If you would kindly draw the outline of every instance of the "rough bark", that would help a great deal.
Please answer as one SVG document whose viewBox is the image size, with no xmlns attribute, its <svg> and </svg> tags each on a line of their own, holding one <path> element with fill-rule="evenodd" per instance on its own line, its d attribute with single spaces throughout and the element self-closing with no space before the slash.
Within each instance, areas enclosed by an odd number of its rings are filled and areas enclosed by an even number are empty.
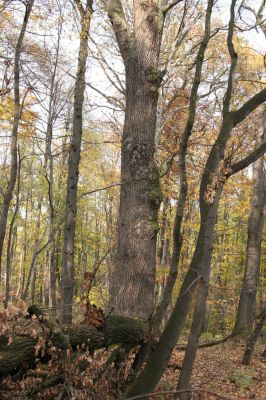
<svg viewBox="0 0 266 400">
<path fill-rule="evenodd" d="M 22 46 L 27 26 L 31 11 L 33 6 L 34 0 L 31 0 L 27 3 L 24 18 L 18 39 L 16 44 L 14 62 L 14 108 L 13 123 L 11 137 L 11 167 L 10 172 L 9 179 L 6 191 L 4 195 L 3 203 L 1 208 L 0 221 L 0 284 L 1 282 L 1 277 L 2 273 L 1 264 L 3 248 L 6 230 L 8 214 L 11 202 L 13 197 L 13 193 L 16 181 L 17 175 L 17 138 L 20 118 L 21 116 L 20 91 L 20 57 L 22 49 Z"/>
<path fill-rule="evenodd" d="M 154 155 L 158 93 L 162 78 L 158 69 L 159 56 L 164 18 L 162 11 L 155 0 L 144 3 L 138 0 L 134 2 L 134 12 L 133 33 L 129 32 L 126 18 L 120 0 L 110 1 L 106 0 L 105 3 L 118 43 L 124 61 L 126 78 L 126 108 L 122 142 L 121 161 L 121 187 L 118 232 L 118 242 L 114 274 L 111 291 L 111 301 L 116 313 L 125 315 L 147 317 L 151 314 L 154 303 L 155 273 L 156 261 L 156 240 L 158 228 L 157 215 L 161 200 L 161 194 L 158 174 L 154 161 Z"/>
<path fill-rule="evenodd" d="M 83 129 L 83 120 L 82 116 L 85 87 L 85 79 L 86 65 L 88 54 L 88 42 L 93 0 L 87 0 L 85 8 L 79 0 L 75 0 L 81 19 L 80 45 L 79 50 L 78 66 L 74 92 L 74 102 L 73 125 L 69 154 L 68 169 L 65 222 L 63 246 L 63 259 L 61 287 L 62 299 L 62 321 L 65 323 L 72 323 L 72 310 L 74 279 L 74 242 L 76 221 L 77 205 L 77 190 L 79 174 L 79 168 L 81 145 L 81 141 Z"/>
<path fill-rule="evenodd" d="M 234 332 L 245 334 L 249 334 L 251 333 L 255 316 L 257 287 L 259 278 L 261 249 L 262 236 L 264 221 L 264 215 L 266 203 L 266 173 L 264 169 L 264 157 L 262 157 L 253 164 L 253 191 L 251 200 L 249 217 L 248 222 L 248 236 L 246 252 L 246 259 L 244 280 L 243 280 L 237 314 L 234 328 Z M 264 127 L 264 132 L 257 142 L 257 148 L 265 141 L 266 135 L 266 127 Z M 266 113 L 264 118 L 266 120 Z"/>
</svg>

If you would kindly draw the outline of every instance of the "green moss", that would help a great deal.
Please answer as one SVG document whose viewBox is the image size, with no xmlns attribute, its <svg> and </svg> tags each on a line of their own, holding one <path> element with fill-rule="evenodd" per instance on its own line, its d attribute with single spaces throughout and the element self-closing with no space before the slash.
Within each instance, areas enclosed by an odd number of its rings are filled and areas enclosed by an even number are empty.
<svg viewBox="0 0 266 400">
<path fill-rule="evenodd" d="M 163 200 L 163 196 L 162 192 L 160 188 L 160 184 L 156 182 L 156 183 L 151 184 L 150 190 L 149 193 L 149 198 L 151 202 L 157 206 L 159 206 L 162 200 Z"/>
<path fill-rule="evenodd" d="M 150 221 L 150 224 L 153 230 L 153 231 L 158 232 L 159 228 L 159 223 L 156 221 Z"/>
<path fill-rule="evenodd" d="M 158 70 L 154 68 L 150 68 L 148 71 L 147 76 L 148 81 L 153 82 L 157 82 L 159 77 L 159 72 Z"/>
</svg>

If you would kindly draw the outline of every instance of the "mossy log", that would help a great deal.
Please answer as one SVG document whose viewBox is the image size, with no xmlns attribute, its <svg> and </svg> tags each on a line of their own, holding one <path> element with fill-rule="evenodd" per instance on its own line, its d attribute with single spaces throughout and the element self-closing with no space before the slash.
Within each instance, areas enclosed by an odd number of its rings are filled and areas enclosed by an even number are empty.
<svg viewBox="0 0 266 400">
<path fill-rule="evenodd" d="M 63 329 L 61 335 L 57 324 L 56 333 L 54 327 L 51 323 L 53 336 L 51 337 L 54 346 L 62 349 L 66 349 L 65 342 L 65 337 L 70 344 L 73 350 L 78 346 L 82 347 L 82 345 L 91 350 L 103 348 L 115 344 L 138 344 L 144 341 L 147 334 L 147 323 L 136 319 L 118 316 L 111 316 L 107 318 L 103 327 L 97 329 L 93 326 L 82 324 L 75 326 L 68 327 Z M 14 372 L 21 368 L 35 362 L 35 349 L 38 339 L 28 336 L 14 337 L 12 342 L 9 345 L 6 337 L 0 335 L 0 376 L 6 375 Z M 51 324 L 46 322 L 45 325 L 48 326 Z M 64 339 L 61 344 L 60 338 Z"/>
<path fill-rule="evenodd" d="M 34 361 L 35 353 L 35 347 L 37 340 L 31 337 L 17 337 L 13 339 L 13 343 L 5 346 L 1 345 L 0 350 L 0 376 L 10 373 L 20 367 L 24 364 L 28 364 Z"/>
</svg>

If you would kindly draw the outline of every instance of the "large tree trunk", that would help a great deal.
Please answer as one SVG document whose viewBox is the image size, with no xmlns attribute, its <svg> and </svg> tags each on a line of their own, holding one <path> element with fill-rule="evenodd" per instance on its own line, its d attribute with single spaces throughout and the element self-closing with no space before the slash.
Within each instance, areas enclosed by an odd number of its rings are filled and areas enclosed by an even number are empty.
<svg viewBox="0 0 266 400">
<path fill-rule="evenodd" d="M 31 0 L 27 3 L 24 18 L 19 36 L 17 42 L 15 50 L 14 67 L 14 109 L 13 124 L 11 136 L 11 167 L 9 179 L 8 184 L 6 191 L 4 195 L 3 203 L 1 208 L 0 221 L 0 284 L 1 282 L 1 277 L 2 273 L 1 264 L 4 241 L 6 231 L 7 221 L 9 209 L 12 199 L 17 176 L 17 137 L 21 113 L 20 94 L 20 67 L 19 65 L 23 42 L 30 14 L 33 6 L 34 0 Z"/>
<path fill-rule="evenodd" d="M 158 65 L 162 33 L 163 15 L 155 0 L 144 3 L 138 0 L 134 1 L 134 32 L 132 36 L 127 30 L 127 25 L 121 3 L 117 0 L 113 2 L 107 1 L 108 12 L 114 28 L 125 66 L 126 80 L 126 109 L 122 143 L 121 162 L 121 187 L 118 232 L 118 245 L 111 294 L 112 304 L 117 314 L 136 316 L 147 318 L 151 314 L 154 304 L 155 275 L 156 261 L 156 240 L 158 228 L 157 215 L 162 196 L 160 191 L 159 176 L 154 163 L 154 155 L 158 93 L 161 80 Z"/>
<path fill-rule="evenodd" d="M 161 199 L 161 195 L 159 183 L 159 178 L 154 165 L 154 141 L 156 125 L 156 115 L 158 95 L 158 85 L 148 81 L 145 71 L 140 62 L 131 59 L 126 67 L 127 83 L 126 98 L 127 102 L 121 156 L 121 189 L 118 234 L 118 245 L 113 283 L 113 305 L 117 313 L 125 315 L 147 317 L 151 314 L 154 303 L 155 271 L 156 265 L 155 261 L 156 239 L 158 227 L 157 220 L 157 214 Z"/>
<path fill-rule="evenodd" d="M 84 97 L 86 65 L 88 54 L 88 42 L 93 0 L 87 0 L 85 9 L 80 2 L 76 1 L 78 11 L 80 12 L 81 21 L 80 44 L 79 51 L 78 68 L 76 78 L 74 93 L 73 129 L 69 152 L 68 173 L 66 204 L 66 210 L 64 234 L 63 249 L 63 259 L 61 288 L 62 292 L 62 321 L 65 323 L 72 323 L 72 310 L 74 279 L 74 243 L 77 208 L 77 190 L 79 174 L 79 167 L 81 146 L 81 142 L 83 126 L 83 117 L 82 119 Z"/>
<path fill-rule="evenodd" d="M 250 207 L 250 211 L 248 223 L 248 235 L 246 255 L 245 275 L 244 276 L 237 313 L 234 329 L 234 333 L 242 333 L 249 334 L 252 330 L 255 316 L 256 298 L 260 269 L 260 262 L 262 235 L 264 220 L 264 214 L 266 203 L 266 173 L 264 169 L 264 157 L 262 157 L 253 164 L 253 190 Z M 264 132 L 257 144 L 259 146 L 266 139 L 266 126 L 264 126 Z M 266 113 L 264 117 L 266 123 Z"/>
</svg>

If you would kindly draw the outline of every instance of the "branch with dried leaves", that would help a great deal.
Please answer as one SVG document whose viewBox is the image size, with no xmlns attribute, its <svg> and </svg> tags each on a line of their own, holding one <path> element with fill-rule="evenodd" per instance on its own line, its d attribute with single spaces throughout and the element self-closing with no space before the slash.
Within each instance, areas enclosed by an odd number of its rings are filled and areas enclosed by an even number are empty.
<svg viewBox="0 0 266 400">
<path fill-rule="evenodd" d="M 179 394 L 186 393 L 199 393 L 206 394 L 214 396 L 219 400 L 241 400 L 241 398 L 236 399 L 234 398 L 225 396 L 214 392 L 209 390 L 199 389 L 189 389 L 185 390 L 167 391 L 165 391 L 156 392 L 145 394 L 139 395 L 127 398 L 126 400 L 143 400 L 147 399 L 152 396 L 153 397 L 165 396 L 166 395 L 175 396 Z"/>
</svg>

